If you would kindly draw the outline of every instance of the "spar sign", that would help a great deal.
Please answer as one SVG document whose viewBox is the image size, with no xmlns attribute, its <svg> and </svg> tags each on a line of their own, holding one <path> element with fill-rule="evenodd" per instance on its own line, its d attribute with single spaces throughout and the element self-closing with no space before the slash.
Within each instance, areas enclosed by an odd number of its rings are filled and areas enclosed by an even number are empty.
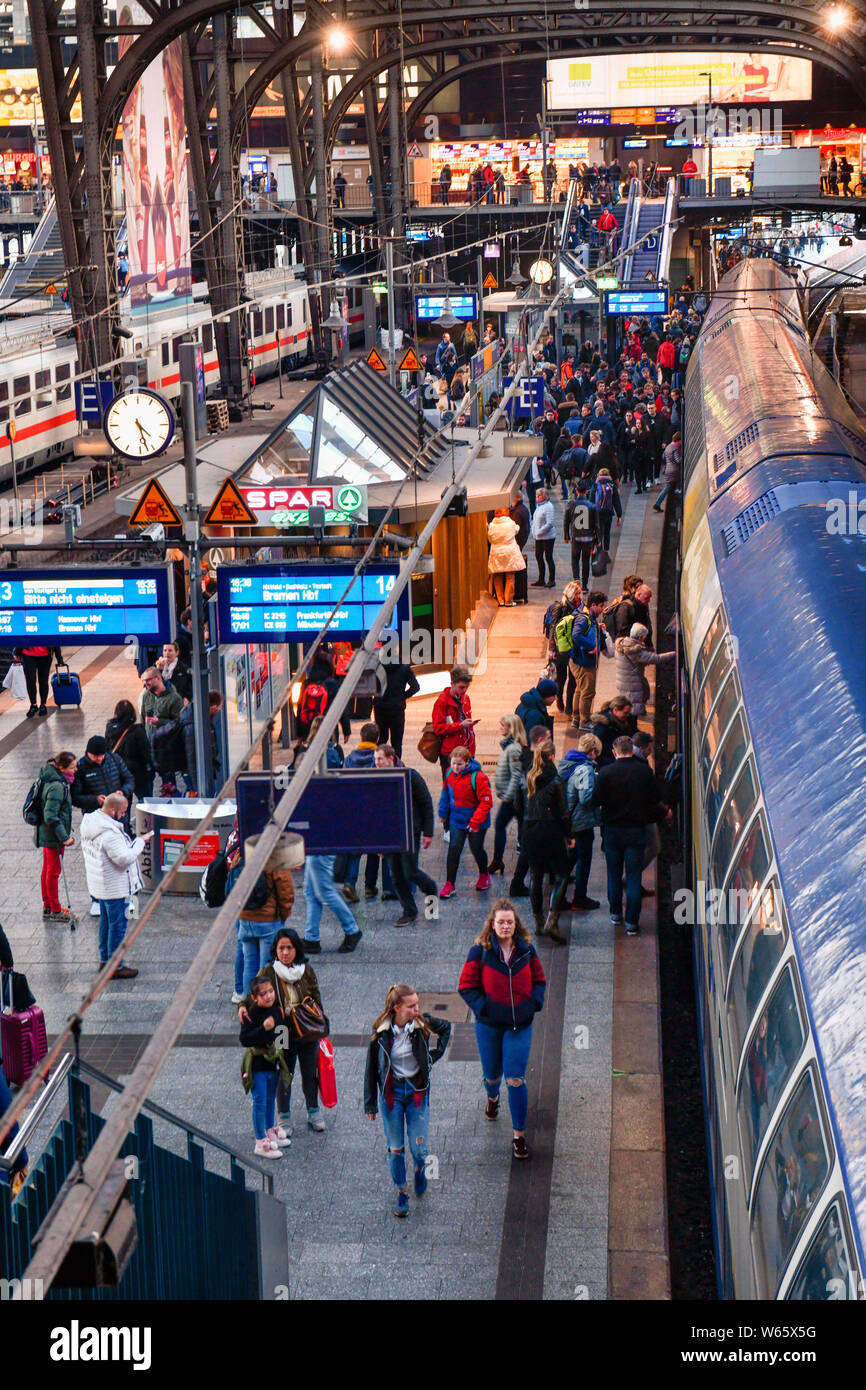
<svg viewBox="0 0 866 1390">
<path fill-rule="evenodd" d="M 291 479 L 283 480 L 275 479 L 266 486 L 241 486 L 240 490 L 247 504 L 263 524 L 287 528 L 308 526 L 310 507 L 325 508 L 325 526 L 345 525 L 355 522 L 366 522 L 368 517 L 366 485 L 345 483 L 302 485 Z"/>
</svg>

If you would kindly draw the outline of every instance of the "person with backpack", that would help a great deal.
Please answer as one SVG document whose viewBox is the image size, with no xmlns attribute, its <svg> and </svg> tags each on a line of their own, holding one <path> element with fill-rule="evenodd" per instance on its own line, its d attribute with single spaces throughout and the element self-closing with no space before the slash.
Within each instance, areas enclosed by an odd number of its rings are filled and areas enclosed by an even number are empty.
<svg viewBox="0 0 866 1390">
<path fill-rule="evenodd" d="M 611 659 L 614 654 L 614 646 L 605 626 L 601 621 L 601 614 L 607 597 L 599 591 L 590 591 L 586 596 L 583 607 L 576 613 L 572 629 L 572 644 L 569 669 L 575 680 L 575 692 L 572 710 L 572 724 L 583 732 L 592 731 L 585 725 L 591 711 L 596 687 L 598 664 L 602 654 Z"/>
<path fill-rule="evenodd" d="M 515 799 L 516 810 L 522 816 L 521 845 L 530 867 L 530 896 L 537 935 L 546 935 L 557 944 L 565 944 L 566 939 L 558 930 L 558 917 L 569 873 L 568 850 L 574 847 L 570 835 L 570 822 L 564 786 L 556 773 L 554 743 L 549 739 L 536 746 L 532 767 L 527 775 L 525 785 L 518 788 Z M 544 920 L 543 885 L 545 874 L 550 878 L 549 916 Z"/>
<path fill-rule="evenodd" d="M 525 729 L 544 725 L 552 736 L 554 724 L 553 716 L 548 712 L 550 707 L 557 700 L 558 690 L 556 681 L 546 678 L 541 678 L 533 689 L 523 693 L 515 713 Z"/>
<path fill-rule="evenodd" d="M 324 683 L 310 678 L 306 682 L 299 701 L 296 722 L 296 727 L 301 738 L 307 738 L 309 729 L 315 720 L 323 716 L 329 702 L 329 693 Z"/>
<path fill-rule="evenodd" d="M 600 902 L 588 897 L 588 886 L 594 842 L 594 829 L 598 821 L 598 812 L 594 805 L 594 792 L 596 777 L 596 764 L 602 750 L 601 741 L 593 734 L 583 734 L 578 741 L 577 748 L 569 750 L 557 766 L 557 774 L 565 785 L 567 805 L 570 817 L 571 837 L 574 843 L 573 869 L 575 878 L 574 899 L 567 906 L 573 911 L 590 911 L 600 908 Z"/>
<path fill-rule="evenodd" d="M 64 664 L 60 647 L 33 646 L 13 648 L 13 661 L 23 665 L 28 696 L 31 703 L 25 717 L 48 716 L 47 703 L 49 687 L 49 679 L 52 657 L 58 667 Z M 37 685 L 39 703 L 37 704 Z"/>
<path fill-rule="evenodd" d="M 125 830 L 124 823 L 128 814 L 128 801 L 122 792 L 113 792 L 105 797 L 101 805 L 83 816 L 80 831 L 88 892 L 98 905 L 100 918 L 99 937 L 100 966 L 104 966 L 121 944 L 126 933 L 128 904 L 141 889 L 141 878 L 138 861 L 154 831 L 132 838 Z M 115 968 L 111 979 L 131 979 L 137 976 L 138 970 L 121 961 Z"/>
<path fill-rule="evenodd" d="M 574 615 L 580 607 L 582 590 L 579 583 L 574 579 L 565 588 L 560 602 L 551 606 L 549 633 L 550 652 L 556 668 L 557 708 L 561 713 L 572 707 L 574 683 L 568 668 L 571 645 L 571 629 Z"/>
<path fill-rule="evenodd" d="M 152 795 L 155 769 L 153 763 L 151 746 L 144 726 L 137 721 L 135 708 L 129 700 L 121 700 L 116 705 L 112 719 L 106 723 L 105 740 L 109 750 L 113 755 L 121 757 L 132 777 L 135 796 L 140 800 Z"/>
<path fill-rule="evenodd" d="M 266 867 L 259 876 L 238 919 L 237 930 L 238 938 L 242 945 L 244 964 L 242 994 L 247 995 L 253 979 L 268 962 L 275 937 L 290 916 L 294 900 L 294 886 L 291 873 L 288 869 Z"/>
<path fill-rule="evenodd" d="M 367 722 L 361 726 L 359 744 L 345 758 L 344 767 L 348 769 L 355 768 L 372 768 L 375 764 L 375 753 L 379 743 L 379 730 L 376 724 Z M 336 882 L 341 884 L 341 890 L 346 903 L 358 903 L 357 882 L 362 854 L 341 854 L 336 857 L 334 872 Z M 370 900 L 377 898 L 380 861 L 380 855 L 371 852 L 366 855 L 365 876 L 365 899 Z M 383 901 L 395 899 L 389 870 L 386 862 L 383 872 Z"/>
<path fill-rule="evenodd" d="M 517 715 L 509 714 L 500 717 L 501 751 L 498 761 L 494 781 L 499 803 L 494 824 L 494 836 L 493 857 L 488 866 L 489 874 L 505 872 L 503 860 L 508 823 L 517 816 L 515 804 L 516 793 L 532 763 L 532 755 L 528 747 L 525 728 Z M 520 823 L 518 819 L 518 839 L 520 834 Z"/>
<path fill-rule="evenodd" d="M 41 887 L 43 905 L 42 920 L 69 924 L 75 921 L 75 913 L 61 907 L 58 889 L 65 849 L 75 844 L 71 833 L 72 817 L 71 790 L 77 763 L 76 755 L 64 750 L 48 761 L 42 768 L 25 802 L 24 817 L 26 822 L 34 826 L 34 842 L 43 852 Z"/>
<path fill-rule="evenodd" d="M 488 778 L 466 747 L 456 746 L 451 754 L 449 771 L 445 779 L 438 808 L 438 813 L 448 838 L 448 848 L 446 862 L 446 882 L 438 895 L 446 900 L 456 893 L 455 883 L 461 855 L 467 839 L 479 872 L 475 887 L 478 892 L 488 891 L 490 884 L 488 861 L 484 845 L 485 834 L 489 826 L 492 800 Z"/>
<path fill-rule="evenodd" d="M 571 543 L 571 566 L 574 580 L 579 580 L 582 588 L 587 589 L 589 582 L 591 558 L 593 551 L 600 542 L 601 529 L 598 509 L 589 496 L 589 484 L 582 478 L 577 484 L 574 497 L 566 507 L 564 515 L 564 540 Z"/>
<path fill-rule="evenodd" d="M 600 548 L 605 551 L 609 550 L 611 528 L 614 515 L 617 519 L 617 527 L 622 523 L 622 508 L 619 492 L 608 468 L 601 468 L 597 475 L 592 495 L 592 501 L 597 510 L 600 535 Z"/>
</svg>

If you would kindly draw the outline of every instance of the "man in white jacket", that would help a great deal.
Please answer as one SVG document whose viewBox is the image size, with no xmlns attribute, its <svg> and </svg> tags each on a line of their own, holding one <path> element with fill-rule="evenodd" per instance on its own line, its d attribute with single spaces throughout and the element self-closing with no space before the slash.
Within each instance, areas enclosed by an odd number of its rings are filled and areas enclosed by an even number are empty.
<svg viewBox="0 0 866 1390">
<path fill-rule="evenodd" d="M 530 535 L 535 542 L 535 550 L 539 571 L 539 577 L 532 587 L 545 587 L 545 561 L 547 566 L 548 576 L 546 587 L 555 587 L 555 566 L 553 552 L 556 533 L 555 515 L 553 505 L 545 489 L 539 489 L 536 495 L 537 504 L 531 520 Z"/>
<path fill-rule="evenodd" d="M 153 831 L 132 840 L 125 831 L 122 823 L 127 813 L 128 799 L 119 791 L 107 795 L 101 808 L 82 816 L 80 835 L 85 864 L 87 886 L 92 898 L 98 902 L 100 910 L 99 945 L 101 965 L 105 965 L 124 939 L 127 917 L 127 901 L 142 887 L 138 861 Z M 131 979 L 137 976 L 138 970 L 121 963 L 113 972 L 112 979 Z"/>
</svg>

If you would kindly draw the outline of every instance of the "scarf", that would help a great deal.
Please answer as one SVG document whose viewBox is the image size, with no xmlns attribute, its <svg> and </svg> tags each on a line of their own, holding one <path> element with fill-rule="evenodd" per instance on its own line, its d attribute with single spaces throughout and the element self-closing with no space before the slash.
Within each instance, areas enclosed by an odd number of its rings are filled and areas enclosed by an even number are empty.
<svg viewBox="0 0 866 1390">
<path fill-rule="evenodd" d="M 295 983 L 300 980 L 305 972 L 306 964 L 301 964 L 290 966 L 283 965 L 280 961 L 275 959 L 273 963 L 273 969 L 278 978 L 288 983 Z"/>
</svg>

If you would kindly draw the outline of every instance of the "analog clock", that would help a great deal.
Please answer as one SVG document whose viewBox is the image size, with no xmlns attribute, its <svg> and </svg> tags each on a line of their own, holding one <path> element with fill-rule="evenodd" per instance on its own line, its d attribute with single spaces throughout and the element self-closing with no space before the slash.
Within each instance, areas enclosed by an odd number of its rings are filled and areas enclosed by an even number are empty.
<svg viewBox="0 0 866 1390">
<path fill-rule="evenodd" d="M 540 285 L 546 284 L 552 279 L 554 271 L 553 267 L 549 261 L 543 259 L 539 259 L 532 264 L 529 271 L 530 277 L 535 284 Z"/>
<path fill-rule="evenodd" d="M 115 397 L 106 411 L 103 423 L 104 433 L 114 449 L 124 457 L 141 460 L 152 458 L 162 453 L 172 440 L 175 430 L 175 415 L 169 403 L 157 393 L 147 388 L 138 388 Z"/>
</svg>

